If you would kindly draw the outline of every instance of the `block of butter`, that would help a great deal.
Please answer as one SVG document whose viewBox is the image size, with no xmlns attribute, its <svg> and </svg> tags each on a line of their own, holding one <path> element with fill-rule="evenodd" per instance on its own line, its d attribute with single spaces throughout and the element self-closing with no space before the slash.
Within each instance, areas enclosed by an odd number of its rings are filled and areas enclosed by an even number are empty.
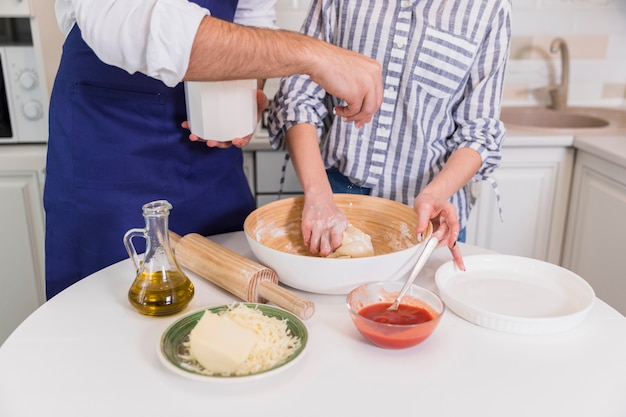
<svg viewBox="0 0 626 417">
<path fill-rule="evenodd" d="M 254 331 L 247 329 L 236 323 L 228 317 L 206 311 L 190 333 L 190 353 L 205 369 L 213 373 L 222 374 L 230 374 L 235 372 L 245 361 L 256 344 L 259 337 Z"/>
</svg>

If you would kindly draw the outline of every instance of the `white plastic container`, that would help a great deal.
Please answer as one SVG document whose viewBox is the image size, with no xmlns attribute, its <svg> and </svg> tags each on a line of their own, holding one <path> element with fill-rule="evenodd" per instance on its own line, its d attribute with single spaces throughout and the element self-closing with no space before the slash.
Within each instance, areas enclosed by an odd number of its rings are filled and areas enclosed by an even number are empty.
<svg viewBox="0 0 626 417">
<path fill-rule="evenodd" d="M 247 136 L 253 133 L 257 124 L 257 102 L 256 98 L 257 80 L 233 80 L 231 81 L 207 82 L 185 82 L 187 116 L 191 132 L 203 139 L 224 142 Z"/>
</svg>

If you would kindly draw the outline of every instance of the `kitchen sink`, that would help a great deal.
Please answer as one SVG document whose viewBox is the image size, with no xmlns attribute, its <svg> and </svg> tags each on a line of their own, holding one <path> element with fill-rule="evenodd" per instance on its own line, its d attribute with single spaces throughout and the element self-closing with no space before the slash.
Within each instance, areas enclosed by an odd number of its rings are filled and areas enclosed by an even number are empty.
<svg viewBox="0 0 626 417">
<path fill-rule="evenodd" d="M 550 133 L 603 133 L 626 133 L 626 110 L 595 107 L 568 107 L 557 110 L 545 107 L 521 107 L 504 106 L 501 112 L 501 118 L 508 130 L 519 130 Z"/>
</svg>

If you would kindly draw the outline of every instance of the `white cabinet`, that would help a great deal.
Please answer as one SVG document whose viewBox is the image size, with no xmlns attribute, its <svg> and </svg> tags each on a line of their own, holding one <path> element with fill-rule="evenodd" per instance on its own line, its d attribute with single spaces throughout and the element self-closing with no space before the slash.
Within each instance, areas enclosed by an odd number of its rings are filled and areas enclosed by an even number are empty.
<svg viewBox="0 0 626 417">
<path fill-rule="evenodd" d="M 503 213 L 501 221 L 494 191 L 488 183 L 482 181 L 476 204 L 471 214 L 467 228 L 467 242 L 502 253 L 535 258 L 560 265 L 560 260 L 573 162 L 574 149 L 570 147 L 558 146 L 514 147 L 503 147 L 502 165 L 495 171 L 494 176 L 497 180 L 500 190 Z"/>
<path fill-rule="evenodd" d="M 587 280 L 594 289 L 597 296 L 625 315 L 626 313 L 626 168 L 585 152 L 578 151 L 576 160 L 570 204 L 570 213 L 566 228 L 563 258 L 563 266 L 571 270 Z"/>
<path fill-rule="evenodd" d="M 0 304 L 0 343 L 2 343 L 17 326 L 45 300 L 44 245 L 44 213 L 42 199 L 46 150 L 45 145 L 0 146 L 0 266 L 0 286 L 3 295 Z"/>
<path fill-rule="evenodd" d="M 254 152 L 249 152 L 245 151 L 247 152 L 243 152 L 243 169 L 247 179 L 250 188 L 253 195 L 256 193 L 255 186 L 255 169 L 254 156 Z"/>
<path fill-rule="evenodd" d="M 285 167 L 285 151 L 257 151 L 255 154 L 255 167 L 256 193 L 257 205 L 260 206 L 278 199 L 281 186 L 281 178 L 285 178 L 282 186 L 282 194 L 281 198 L 294 197 L 292 196 L 302 195 L 303 192 L 291 161 L 287 161 L 287 165 Z M 283 176 L 283 168 L 285 168 L 284 177 Z"/>
</svg>

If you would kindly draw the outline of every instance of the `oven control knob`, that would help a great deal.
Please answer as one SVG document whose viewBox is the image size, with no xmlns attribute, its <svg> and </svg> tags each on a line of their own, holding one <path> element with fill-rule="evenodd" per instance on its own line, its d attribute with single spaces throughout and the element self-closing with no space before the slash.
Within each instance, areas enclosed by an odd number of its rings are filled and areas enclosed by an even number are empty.
<svg viewBox="0 0 626 417">
<path fill-rule="evenodd" d="M 19 74 L 18 81 L 19 85 L 26 90 L 30 90 L 36 87 L 38 83 L 38 76 L 34 71 L 30 70 L 25 70 Z"/>
<path fill-rule="evenodd" d="M 22 108 L 23 113 L 26 119 L 33 121 L 40 119 L 43 115 L 43 110 L 42 106 L 40 102 L 33 100 L 25 102 Z"/>
</svg>

